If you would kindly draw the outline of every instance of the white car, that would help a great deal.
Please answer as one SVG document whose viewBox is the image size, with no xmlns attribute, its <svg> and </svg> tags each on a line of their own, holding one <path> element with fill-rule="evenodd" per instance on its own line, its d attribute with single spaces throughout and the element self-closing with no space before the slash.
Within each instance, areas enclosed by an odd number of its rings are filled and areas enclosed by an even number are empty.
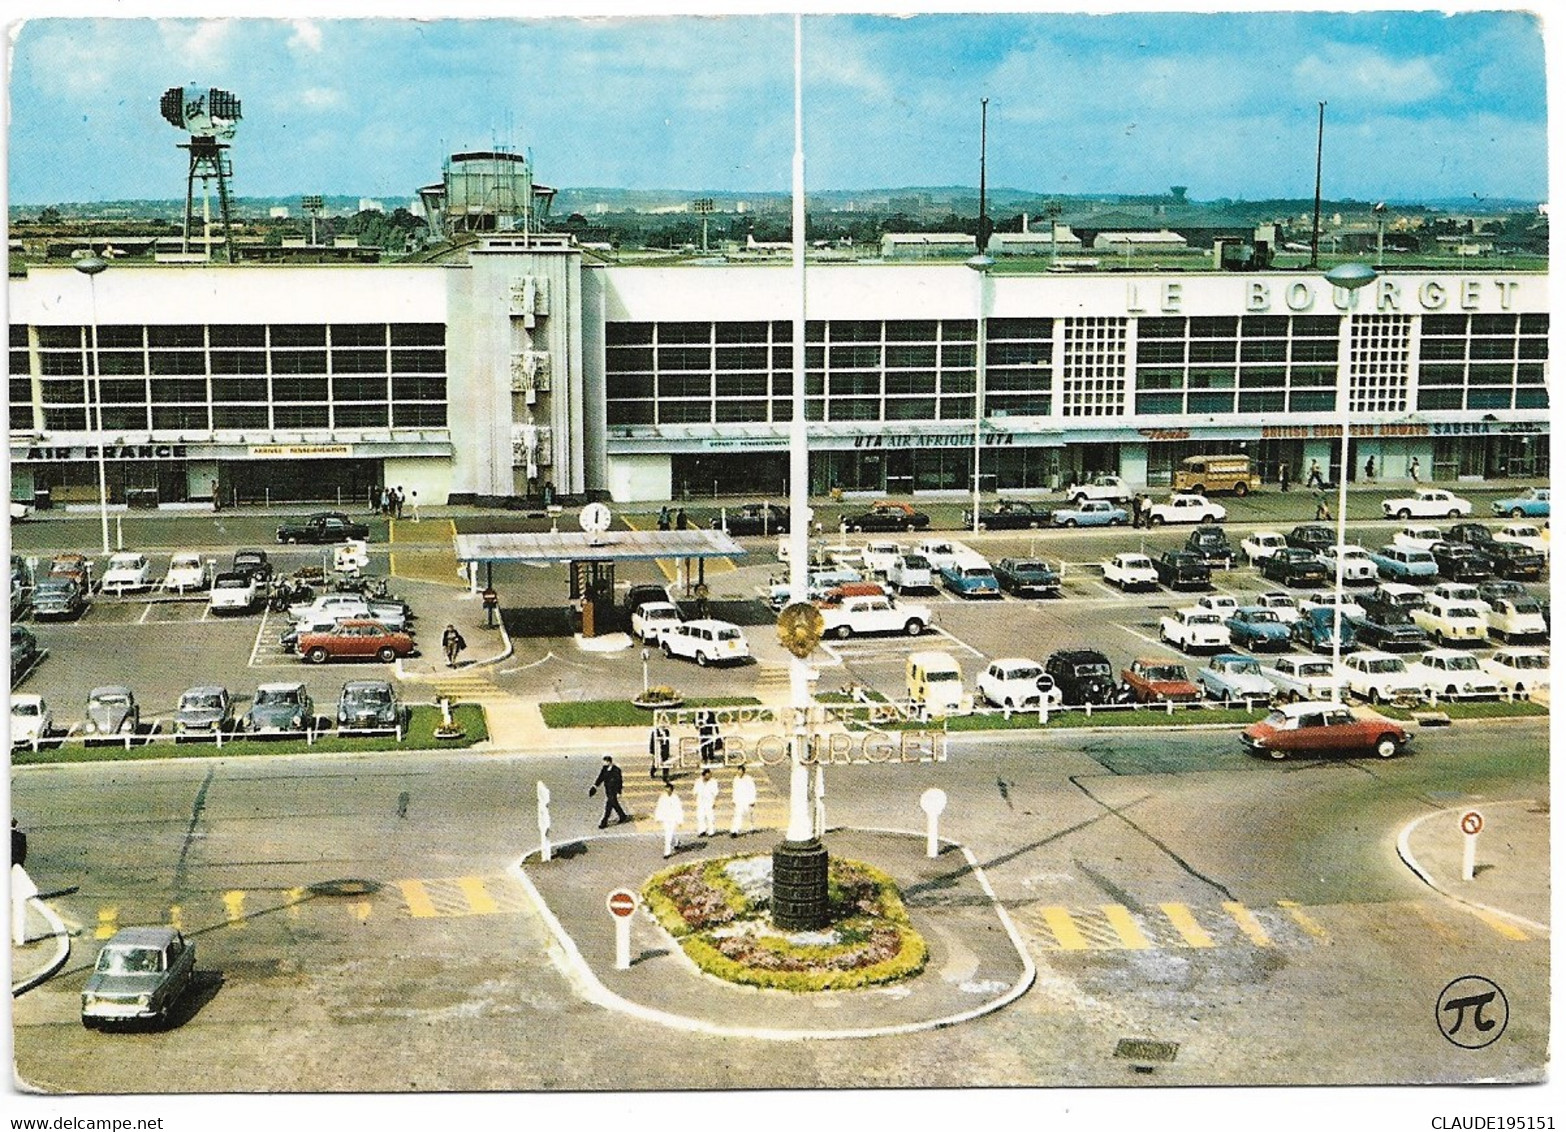
<svg viewBox="0 0 1566 1132">
<path fill-rule="evenodd" d="M 1061 706 L 1064 697 L 1039 662 L 1024 658 L 1002 658 L 990 662 L 978 677 L 977 694 L 990 703 L 1000 707 L 1016 709 L 1037 708 L 1042 698 L 1047 707 Z"/>
<path fill-rule="evenodd" d="M 328 593 L 317 596 L 313 601 L 289 606 L 290 619 L 297 620 L 324 615 L 342 619 L 369 619 L 378 621 L 389 628 L 400 631 L 409 631 L 406 607 L 397 601 L 369 599 L 354 593 Z"/>
<path fill-rule="evenodd" d="M 1334 695 L 1334 683 L 1341 690 L 1344 686 L 1342 675 L 1334 682 L 1331 659 L 1291 654 L 1279 657 L 1270 664 L 1262 667 L 1262 674 L 1275 686 L 1279 698 L 1294 700 L 1331 700 Z"/>
<path fill-rule="evenodd" d="M 1257 531 L 1241 540 L 1240 548 L 1247 561 L 1253 566 L 1268 558 L 1287 545 L 1285 536 L 1275 531 Z"/>
<path fill-rule="evenodd" d="M 1531 637 L 1547 637 L 1549 631 L 1539 602 L 1532 598 L 1497 598 L 1486 613 L 1489 632 L 1500 637 L 1503 642 L 1510 643 L 1516 638 Z"/>
<path fill-rule="evenodd" d="M 100 585 L 101 590 L 119 595 L 129 591 L 138 591 L 152 588 L 151 563 L 144 554 L 128 552 L 122 552 L 111 555 Z"/>
<path fill-rule="evenodd" d="M 1382 582 L 1371 594 L 1369 600 L 1375 604 L 1390 605 L 1399 607 L 1411 613 L 1415 610 L 1424 607 L 1428 601 L 1426 592 L 1411 584 L 1399 582 Z"/>
<path fill-rule="evenodd" d="M 1222 619 L 1226 620 L 1234 616 L 1240 607 L 1241 603 L 1236 597 L 1226 594 L 1209 594 L 1197 599 L 1196 604 L 1197 608 L 1215 613 Z"/>
<path fill-rule="evenodd" d="M 1200 495 L 1185 493 L 1175 493 L 1167 502 L 1154 504 L 1148 514 L 1152 524 L 1221 522 L 1227 518 L 1226 509 L 1220 504 L 1214 503 Z"/>
<path fill-rule="evenodd" d="M 1490 604 L 1483 599 L 1477 587 L 1469 583 L 1443 582 L 1433 587 L 1428 593 L 1427 602 L 1437 599 L 1457 601 L 1474 606 L 1482 613 L 1488 610 Z"/>
<path fill-rule="evenodd" d="M 902 558 L 905 552 L 903 546 L 896 542 L 874 541 L 866 544 L 862 552 L 862 563 L 866 571 L 872 574 L 884 577 L 888 574 L 894 561 Z"/>
<path fill-rule="evenodd" d="M 13 746 L 30 745 L 48 737 L 55 727 L 52 713 L 43 697 L 35 694 L 14 694 L 11 698 L 11 741 Z"/>
<path fill-rule="evenodd" d="M 1421 693 L 1420 684 L 1408 670 L 1402 658 L 1385 652 L 1368 650 L 1350 653 L 1342 658 L 1346 687 L 1356 695 L 1377 704 L 1388 701 L 1418 699 Z"/>
<path fill-rule="evenodd" d="M 1549 541 L 1539 526 L 1525 522 L 1514 522 L 1503 525 L 1493 536 L 1494 541 L 1515 543 L 1526 547 L 1548 557 L 1549 551 Z"/>
<path fill-rule="evenodd" d="M 1278 617 L 1279 621 L 1290 626 L 1300 618 L 1300 607 L 1294 595 L 1275 591 L 1261 594 L 1251 601 L 1252 605 L 1271 610 Z"/>
<path fill-rule="evenodd" d="M 901 593 L 911 589 L 935 589 L 934 571 L 928 558 L 918 552 L 903 555 L 892 563 L 887 570 L 887 584 Z"/>
<path fill-rule="evenodd" d="M 1205 648 L 1220 649 L 1229 647 L 1231 643 L 1229 630 L 1218 613 L 1208 609 L 1191 607 L 1175 611 L 1172 615 L 1161 617 L 1159 625 L 1159 637 L 1164 643 L 1174 645 L 1184 652 Z"/>
<path fill-rule="evenodd" d="M 1411 620 L 1441 645 L 1460 641 L 1473 642 L 1487 641 L 1488 625 L 1485 614 L 1488 607 L 1481 608 L 1478 604 L 1461 600 L 1429 595 L 1422 606 L 1410 610 Z"/>
<path fill-rule="evenodd" d="M 683 619 L 677 606 L 670 602 L 644 602 L 631 614 L 631 633 L 647 644 L 656 643 L 663 633 L 673 626 L 679 624 Z"/>
<path fill-rule="evenodd" d="M 887 596 L 865 595 L 851 595 L 840 601 L 821 605 L 822 635 L 845 639 L 855 635 L 899 633 L 916 638 L 932 624 L 933 614 L 928 606 L 921 603 L 895 601 Z"/>
<path fill-rule="evenodd" d="M 1329 581 L 1335 584 L 1339 556 L 1343 561 L 1343 580 L 1345 584 L 1374 583 L 1378 577 L 1378 567 L 1365 548 L 1351 543 L 1327 546 L 1317 556 L 1327 568 Z"/>
<path fill-rule="evenodd" d="M 932 572 L 938 572 L 977 554 L 960 541 L 943 538 L 925 538 L 916 543 L 912 552 L 928 560 Z"/>
<path fill-rule="evenodd" d="M 1066 498 L 1078 504 L 1088 500 L 1104 500 L 1114 502 L 1123 502 L 1131 498 L 1131 489 L 1119 475 L 1101 474 L 1084 483 L 1072 484 L 1065 489 Z"/>
<path fill-rule="evenodd" d="M 1340 606 L 1343 618 L 1362 618 L 1366 612 L 1362 605 L 1345 594 L 1340 605 L 1336 600 L 1336 595 L 1330 591 L 1305 595 L 1299 599 L 1298 605 L 1302 614 L 1318 608 L 1330 609 Z"/>
<path fill-rule="evenodd" d="M 1516 693 L 1533 695 L 1550 687 L 1550 664 L 1548 651 L 1532 648 L 1501 648 L 1489 657 L 1480 661 L 1480 668 L 1497 680 L 1502 686 Z"/>
<path fill-rule="evenodd" d="M 1255 658 L 1236 654 L 1219 654 L 1196 673 L 1196 681 L 1206 694 L 1213 699 L 1225 702 L 1242 701 L 1248 706 L 1255 702 L 1265 705 L 1273 698 L 1276 688 L 1266 676 Z"/>
<path fill-rule="evenodd" d="M 1427 551 L 1437 542 L 1445 541 L 1444 534 L 1439 527 L 1431 525 L 1409 524 L 1401 528 L 1391 539 L 1391 544 Z"/>
<path fill-rule="evenodd" d="M 1149 556 L 1139 553 L 1120 553 L 1102 563 L 1104 580 L 1117 586 L 1123 591 L 1134 588 L 1157 588 L 1159 583 L 1157 572 Z"/>
<path fill-rule="evenodd" d="M 189 552 L 180 552 L 173 555 L 170 566 L 165 575 L 161 584 L 162 590 L 183 594 L 189 591 L 204 591 L 210 584 L 212 575 L 210 567 L 200 554 Z"/>
<path fill-rule="evenodd" d="M 338 572 L 354 575 L 368 568 L 369 560 L 366 540 L 349 540 L 333 549 L 333 569 Z"/>
<path fill-rule="evenodd" d="M 1385 518 L 1405 521 L 1412 518 L 1458 518 L 1472 515 L 1472 503 L 1442 489 L 1426 489 L 1408 496 L 1385 500 L 1380 504 Z"/>
<path fill-rule="evenodd" d="M 693 660 L 701 667 L 720 662 L 741 662 L 750 655 L 748 644 L 740 628 L 732 623 L 711 619 L 684 622 L 667 630 L 661 637 L 661 648 L 666 658 L 680 657 Z"/>
<path fill-rule="evenodd" d="M 214 613 L 235 611 L 248 612 L 256 606 L 262 595 L 261 584 L 257 578 L 248 572 L 221 572 L 214 578 L 209 597 L 209 610 Z"/>
<path fill-rule="evenodd" d="M 1495 678 L 1483 670 L 1479 662 L 1471 653 L 1450 649 L 1437 649 L 1422 654 L 1410 670 L 1426 695 L 1451 698 L 1499 698 L 1501 694 L 1500 684 Z"/>
</svg>

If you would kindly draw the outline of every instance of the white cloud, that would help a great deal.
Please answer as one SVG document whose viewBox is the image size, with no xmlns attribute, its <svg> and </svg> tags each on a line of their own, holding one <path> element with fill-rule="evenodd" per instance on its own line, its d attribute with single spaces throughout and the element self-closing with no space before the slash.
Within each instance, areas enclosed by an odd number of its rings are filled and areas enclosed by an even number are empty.
<svg viewBox="0 0 1566 1132">
<path fill-rule="evenodd" d="M 1300 60 L 1292 72 L 1298 90 L 1313 97 L 1350 102 L 1379 102 L 1385 105 L 1408 105 L 1432 98 L 1443 91 L 1443 83 L 1429 61 L 1422 58 L 1395 60 L 1370 50 L 1345 45 L 1333 44 Z"/>
<path fill-rule="evenodd" d="M 342 92 L 333 88 L 313 87 L 301 91 L 299 95 L 300 104 L 311 109 L 329 109 L 342 105 L 345 100 Z"/>
<path fill-rule="evenodd" d="M 290 22 L 294 32 L 287 41 L 288 48 L 295 52 L 307 51 L 313 53 L 320 53 L 323 45 L 323 35 L 320 26 L 312 20 L 297 20 Z"/>
<path fill-rule="evenodd" d="M 227 49 L 236 26 L 233 20 L 212 19 L 197 21 L 159 21 L 157 27 L 166 47 L 174 57 L 191 66 L 210 69 L 219 67 L 226 62 Z"/>
</svg>

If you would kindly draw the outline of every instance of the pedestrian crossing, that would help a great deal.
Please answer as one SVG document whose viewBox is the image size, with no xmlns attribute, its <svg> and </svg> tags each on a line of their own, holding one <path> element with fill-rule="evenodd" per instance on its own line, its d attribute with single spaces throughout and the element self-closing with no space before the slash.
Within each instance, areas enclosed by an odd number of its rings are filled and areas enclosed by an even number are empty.
<svg viewBox="0 0 1566 1132">
<path fill-rule="evenodd" d="M 630 826 L 638 833 L 662 833 L 662 827 L 653 820 L 653 811 L 664 790 L 661 778 L 649 778 L 640 761 L 632 760 L 624 769 L 624 785 L 620 803 L 633 820 Z M 780 795 L 765 775 L 751 774 L 757 786 L 757 801 L 751 812 L 751 827 L 758 829 L 785 829 L 788 823 L 788 800 Z M 714 767 L 712 776 L 720 781 L 720 794 L 715 810 L 718 832 L 726 834 L 733 816 L 731 786 L 736 771 L 726 767 Z M 684 809 L 685 821 L 679 831 L 681 836 L 690 837 L 695 829 L 695 802 L 691 787 L 700 774 L 688 770 L 673 773 L 673 780 Z M 588 800 L 596 806 L 602 799 L 595 798 Z M 602 813 L 595 809 L 593 817 Z M 611 828 L 626 828 L 611 824 Z"/>
</svg>

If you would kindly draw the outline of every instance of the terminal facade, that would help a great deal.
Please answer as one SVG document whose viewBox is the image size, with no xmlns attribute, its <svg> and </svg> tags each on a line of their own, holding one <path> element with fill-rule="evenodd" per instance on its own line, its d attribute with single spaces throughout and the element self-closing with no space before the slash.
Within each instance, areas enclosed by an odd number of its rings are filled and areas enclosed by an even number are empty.
<svg viewBox="0 0 1566 1132">
<path fill-rule="evenodd" d="M 93 278 L 66 267 L 32 266 L 9 282 L 12 498 L 96 503 L 98 446 L 103 445 L 111 502 L 152 496 L 163 503 L 305 500 L 362 504 L 383 484 L 427 502 L 503 503 L 552 494 L 627 502 L 786 493 L 795 278 L 785 262 L 610 265 L 556 236 L 493 234 L 452 262 L 411 265 L 115 265 Z M 1548 475 L 1548 275 L 1491 270 L 1389 270 L 1354 295 L 1306 272 L 1129 271 L 1032 274 L 940 262 L 824 263 L 809 269 L 806 344 L 812 492 L 937 496 L 970 492 L 976 443 L 984 492 L 1045 493 L 1097 471 L 1159 490 L 1184 456 L 1245 451 L 1271 481 L 1283 466 L 1300 483 L 1313 461 L 1331 481 L 1339 475 L 1339 368 L 1347 367 L 1351 480 L 1406 481 L 1416 458 L 1421 479 Z"/>
</svg>

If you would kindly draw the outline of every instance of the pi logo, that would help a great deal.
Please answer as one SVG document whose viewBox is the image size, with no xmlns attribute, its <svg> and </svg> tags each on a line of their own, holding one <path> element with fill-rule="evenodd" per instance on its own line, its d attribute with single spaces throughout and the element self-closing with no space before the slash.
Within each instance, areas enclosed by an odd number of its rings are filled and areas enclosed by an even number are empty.
<svg viewBox="0 0 1566 1132">
<path fill-rule="evenodd" d="M 1464 976 L 1449 983 L 1438 996 L 1436 1008 L 1436 1022 L 1443 1036 L 1454 1044 L 1467 1049 L 1480 1049 L 1496 1041 L 1506 1029 L 1509 1018 L 1508 1002 L 1500 987 L 1489 979 L 1478 976 Z"/>
</svg>

